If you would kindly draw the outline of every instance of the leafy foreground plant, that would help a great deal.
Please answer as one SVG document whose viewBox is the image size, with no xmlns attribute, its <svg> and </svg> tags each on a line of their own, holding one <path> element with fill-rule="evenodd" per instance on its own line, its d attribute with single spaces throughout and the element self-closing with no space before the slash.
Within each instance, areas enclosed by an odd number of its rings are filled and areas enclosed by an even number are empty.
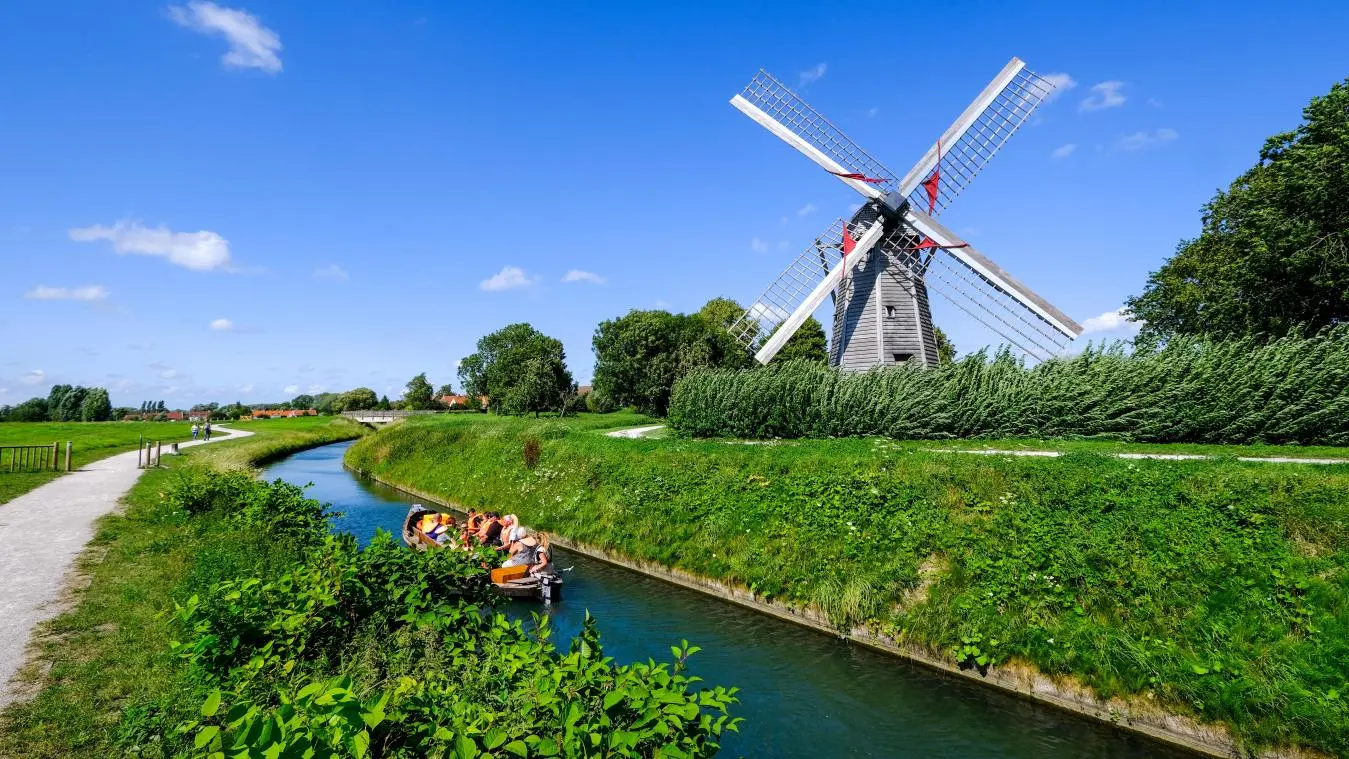
<svg viewBox="0 0 1349 759">
<path fill-rule="evenodd" d="M 1128 354 L 1120 343 L 1028 367 L 1005 351 L 990 359 L 982 352 L 932 370 L 902 366 L 849 375 L 815 364 L 796 362 L 747 371 L 706 370 L 686 376 L 675 386 L 669 412 L 670 426 L 684 436 L 762 438 L 881 436 L 903 439 L 994 437 L 1097 437 L 1142 442 L 1349 444 L 1349 325 L 1340 325 L 1309 336 L 1294 334 L 1273 341 L 1251 338 L 1220 341 L 1197 337 L 1176 337 L 1160 349 L 1139 348 Z"/>
<path fill-rule="evenodd" d="M 592 619 L 564 654 L 554 647 L 546 621 L 536 617 L 532 630 L 493 611 L 496 601 L 482 570 L 489 553 L 411 552 L 383 531 L 362 551 L 350 536 L 327 536 L 326 512 L 297 488 L 281 482 L 264 484 L 233 475 L 197 472 L 179 479 L 168 499 L 196 515 L 239 504 L 229 516 L 242 529 L 261 530 L 296 549 L 297 564 L 271 580 L 250 576 L 226 580 L 176 606 L 173 613 L 182 636 L 171 647 L 186 667 L 185 689 L 201 704 L 200 713 L 175 725 L 175 695 L 127 712 L 121 727 L 122 748 L 129 753 L 203 757 L 350 756 L 354 757 L 605 756 L 705 757 L 717 753 L 719 735 L 738 726 L 727 710 L 738 701 L 735 689 L 698 687 L 698 679 L 682 674 L 687 657 L 698 650 L 686 643 L 673 649 L 675 663 L 617 666 L 603 654 Z"/>
</svg>

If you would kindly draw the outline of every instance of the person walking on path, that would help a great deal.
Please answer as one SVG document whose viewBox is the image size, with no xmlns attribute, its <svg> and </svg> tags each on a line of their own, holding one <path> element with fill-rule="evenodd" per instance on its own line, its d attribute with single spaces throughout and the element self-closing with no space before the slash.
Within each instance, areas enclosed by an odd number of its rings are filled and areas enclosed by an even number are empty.
<svg viewBox="0 0 1349 759">
<path fill-rule="evenodd" d="M 212 431 L 210 422 L 209 420 L 205 422 L 204 429 L 204 440 L 209 442 L 211 438 L 211 433 Z"/>
<path fill-rule="evenodd" d="M 199 433 L 199 429 L 198 425 L 194 422 L 191 427 L 191 432 L 192 440 L 196 441 Z"/>
</svg>

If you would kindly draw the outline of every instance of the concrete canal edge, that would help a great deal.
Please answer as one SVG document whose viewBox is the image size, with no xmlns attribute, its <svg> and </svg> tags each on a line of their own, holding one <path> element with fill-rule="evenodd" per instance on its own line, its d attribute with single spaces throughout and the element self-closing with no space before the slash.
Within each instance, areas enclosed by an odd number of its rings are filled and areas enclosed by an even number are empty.
<svg viewBox="0 0 1349 759">
<path fill-rule="evenodd" d="M 1238 746 L 1224 726 L 1201 723 L 1187 716 L 1169 713 L 1141 698 L 1100 700 L 1087 688 L 1067 678 L 1053 678 L 1022 662 L 1001 665 L 982 675 L 975 670 L 963 670 L 927 647 L 897 642 L 862 626 L 841 632 L 819 611 L 764 598 L 747 589 L 652 562 L 639 561 L 550 532 L 551 543 L 570 551 L 722 600 L 833 636 L 842 637 L 871 649 L 890 654 L 957 678 L 988 686 L 1206 756 L 1232 758 L 1256 756 L 1262 759 L 1317 759 L 1327 756 L 1319 752 L 1296 748 L 1266 749 L 1254 755 Z M 463 512 L 465 507 L 427 492 L 388 481 L 343 464 L 353 473 L 433 504 Z"/>
</svg>

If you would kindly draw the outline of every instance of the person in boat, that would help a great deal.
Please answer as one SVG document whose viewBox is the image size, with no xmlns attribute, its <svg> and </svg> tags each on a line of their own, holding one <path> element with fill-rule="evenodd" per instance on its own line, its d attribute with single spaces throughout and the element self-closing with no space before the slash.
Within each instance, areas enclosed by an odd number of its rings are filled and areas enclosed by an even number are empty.
<svg viewBox="0 0 1349 759">
<path fill-rule="evenodd" d="M 516 535 L 516 529 L 518 526 L 518 519 L 515 515 L 509 514 L 501 517 L 500 521 L 501 529 L 498 541 L 493 547 L 497 550 L 504 551 L 508 551 L 512 542 Z"/>
<path fill-rule="evenodd" d="M 416 529 L 425 534 L 430 535 L 432 531 L 438 524 L 437 515 L 433 512 L 425 512 L 421 518 L 416 523 Z"/>
<path fill-rule="evenodd" d="M 475 508 L 470 508 L 467 513 L 466 524 L 466 530 L 471 534 L 476 534 L 481 528 L 486 514 L 480 514 Z"/>
<path fill-rule="evenodd" d="M 529 569 L 529 576 L 549 575 L 554 573 L 551 561 L 551 551 L 549 538 L 546 533 L 540 533 L 537 537 L 531 538 L 537 541 L 538 545 L 534 550 L 534 560 Z"/>
<path fill-rule="evenodd" d="M 535 562 L 535 554 L 540 544 L 537 537 L 524 534 L 520 534 L 508 544 L 507 551 L 509 555 L 501 567 L 526 566 L 532 566 Z M 519 529 L 523 533 L 523 528 L 512 528 L 512 534 L 516 535 L 515 531 Z"/>
<path fill-rule="evenodd" d="M 441 514 L 438 525 L 435 530 L 434 539 L 442 545 L 448 542 L 452 542 L 458 534 L 456 520 L 452 515 L 446 514 Z"/>
<path fill-rule="evenodd" d="M 495 512 L 488 512 L 482 527 L 477 535 L 479 543 L 491 547 L 500 547 L 501 543 L 501 534 L 503 529 L 503 525 L 499 515 Z"/>
</svg>

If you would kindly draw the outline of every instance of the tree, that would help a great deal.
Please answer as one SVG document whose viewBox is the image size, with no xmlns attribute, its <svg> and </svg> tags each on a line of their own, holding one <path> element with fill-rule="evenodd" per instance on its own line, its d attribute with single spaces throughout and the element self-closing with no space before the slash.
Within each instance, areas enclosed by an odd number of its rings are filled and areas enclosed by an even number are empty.
<svg viewBox="0 0 1349 759">
<path fill-rule="evenodd" d="M 375 410 L 390 410 L 392 407 L 389 399 L 387 395 L 382 395 L 378 402 L 374 407 Z"/>
<path fill-rule="evenodd" d="M 828 363 L 827 339 L 823 327 L 813 316 L 806 318 L 795 333 L 787 340 L 771 361 L 804 360 L 819 363 Z"/>
<path fill-rule="evenodd" d="M 645 413 L 664 415 L 674 383 L 688 372 L 700 367 L 721 367 L 734 368 L 747 366 L 750 359 L 744 350 L 715 319 L 722 306 L 714 306 L 712 316 L 673 314 L 662 310 L 642 311 L 634 310 L 620 318 L 603 322 L 597 327 L 592 343 L 596 358 L 594 388 L 619 405 L 633 405 Z"/>
<path fill-rule="evenodd" d="M 438 399 L 448 396 L 454 395 L 452 384 L 447 383 L 440 386 L 435 392 L 435 398 Z"/>
<path fill-rule="evenodd" d="M 305 394 L 300 394 L 290 401 L 291 408 L 296 409 L 305 410 L 315 408 L 315 399 L 313 395 Z"/>
<path fill-rule="evenodd" d="M 956 356 L 957 350 L 946 334 L 938 327 L 934 327 L 934 331 L 937 347 L 939 365 L 945 365 L 954 362 Z"/>
<path fill-rule="evenodd" d="M 49 419 L 49 409 L 48 400 L 40 397 L 34 397 L 17 405 L 10 410 L 7 420 L 15 422 L 43 422 Z"/>
<path fill-rule="evenodd" d="M 405 406 L 410 409 L 417 410 L 423 410 L 435 408 L 438 404 L 433 402 L 433 387 L 428 380 L 424 372 L 415 376 L 407 383 L 403 397 Z"/>
<path fill-rule="evenodd" d="M 542 334 L 526 322 L 507 326 L 480 339 L 477 344 L 477 352 L 463 359 L 458 374 L 467 396 L 487 396 L 489 407 L 497 413 L 524 413 L 530 411 L 565 410 L 564 399 L 574 388 L 571 375 L 565 364 L 565 352 L 560 341 Z"/>
<path fill-rule="evenodd" d="M 112 409 L 108 391 L 103 388 L 93 388 L 87 393 L 82 402 L 80 414 L 81 420 L 86 422 L 107 421 L 112 418 Z"/>
<path fill-rule="evenodd" d="M 341 399 L 334 406 L 341 406 L 337 410 L 343 411 L 360 410 L 366 410 L 374 408 L 379 401 L 374 391 L 364 387 L 360 387 L 342 394 Z"/>
<path fill-rule="evenodd" d="M 727 331 L 746 313 L 746 309 L 736 301 L 725 297 L 716 297 L 704 304 L 697 314 L 703 318 L 711 324 L 718 326 Z M 757 340 L 759 329 L 758 323 L 751 320 L 746 326 L 751 330 L 749 336 L 751 344 Z"/>
<path fill-rule="evenodd" d="M 1142 294 L 1125 301 L 1130 317 L 1146 322 L 1141 337 L 1152 340 L 1174 334 L 1209 334 L 1221 337 L 1254 334 L 1281 335 L 1297 327 L 1312 329 L 1349 320 L 1349 116 L 1349 81 L 1336 83 L 1327 95 L 1314 98 L 1303 111 L 1303 123 L 1294 130 L 1268 138 L 1260 152 L 1258 163 L 1216 196 L 1202 209 L 1203 230 L 1197 238 L 1181 242 L 1174 255 L 1150 276 Z"/>
<path fill-rule="evenodd" d="M 66 384 L 60 384 L 51 386 L 46 402 L 47 413 L 50 421 L 66 421 L 61 418 L 60 413 L 60 408 L 65 396 L 73 390 L 73 386 Z"/>
<path fill-rule="evenodd" d="M 54 408 L 49 406 L 49 417 L 54 421 L 80 421 L 82 417 L 82 407 L 85 399 L 89 393 L 89 389 L 82 386 L 68 387 L 68 391 L 61 395 L 58 406 Z"/>
</svg>

